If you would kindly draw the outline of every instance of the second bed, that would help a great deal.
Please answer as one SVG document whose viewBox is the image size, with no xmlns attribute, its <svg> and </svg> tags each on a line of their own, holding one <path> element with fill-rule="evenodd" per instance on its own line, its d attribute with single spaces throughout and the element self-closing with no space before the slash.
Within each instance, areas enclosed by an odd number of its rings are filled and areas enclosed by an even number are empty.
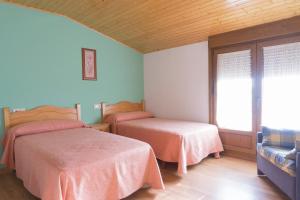
<svg viewBox="0 0 300 200">
<path fill-rule="evenodd" d="M 196 164 L 198 163 L 210 154 L 214 153 L 216 157 L 219 157 L 219 152 L 223 151 L 223 146 L 219 136 L 217 127 L 214 125 L 204 123 L 156 118 L 150 112 L 144 112 L 144 103 L 119 102 L 121 103 L 109 105 L 102 104 L 102 119 L 106 122 L 110 123 L 113 134 L 114 133 L 146 142 L 151 145 L 157 158 L 166 162 L 174 162 L 178 163 L 178 168 L 177 173 L 182 176 L 183 174 L 187 173 L 187 166 Z"/>
</svg>

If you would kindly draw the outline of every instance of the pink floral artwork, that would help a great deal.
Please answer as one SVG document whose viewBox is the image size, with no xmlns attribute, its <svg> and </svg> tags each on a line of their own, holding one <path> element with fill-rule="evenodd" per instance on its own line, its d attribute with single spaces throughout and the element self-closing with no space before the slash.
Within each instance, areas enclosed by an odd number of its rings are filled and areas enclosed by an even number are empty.
<svg viewBox="0 0 300 200">
<path fill-rule="evenodd" d="M 83 48 L 82 51 L 82 57 L 83 67 L 82 65 L 83 71 L 83 80 L 97 80 L 96 71 L 96 50 L 91 49 L 87 49 Z"/>
</svg>

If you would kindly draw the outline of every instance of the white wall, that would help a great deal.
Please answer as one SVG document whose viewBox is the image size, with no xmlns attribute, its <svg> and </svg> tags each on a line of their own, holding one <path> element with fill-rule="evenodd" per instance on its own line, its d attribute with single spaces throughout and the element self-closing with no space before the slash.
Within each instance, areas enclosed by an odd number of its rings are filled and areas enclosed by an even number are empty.
<svg viewBox="0 0 300 200">
<path fill-rule="evenodd" d="M 208 76 L 208 41 L 198 43 L 151 53 L 144 55 L 144 87 L 146 110 L 153 112 L 158 117 L 162 117 L 176 119 L 190 120 L 204 122 L 208 122 L 209 118 Z"/>
</svg>

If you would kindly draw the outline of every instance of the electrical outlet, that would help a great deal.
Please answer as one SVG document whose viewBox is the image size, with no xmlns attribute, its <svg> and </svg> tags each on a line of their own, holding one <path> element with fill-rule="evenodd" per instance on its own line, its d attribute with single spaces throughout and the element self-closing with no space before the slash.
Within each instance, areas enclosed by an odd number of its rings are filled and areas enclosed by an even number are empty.
<svg viewBox="0 0 300 200">
<path fill-rule="evenodd" d="M 27 110 L 24 108 L 17 108 L 12 110 L 14 111 L 12 112 L 18 112 Z"/>
<path fill-rule="evenodd" d="M 94 104 L 94 109 L 96 110 L 100 110 L 101 108 L 101 104 Z"/>
</svg>

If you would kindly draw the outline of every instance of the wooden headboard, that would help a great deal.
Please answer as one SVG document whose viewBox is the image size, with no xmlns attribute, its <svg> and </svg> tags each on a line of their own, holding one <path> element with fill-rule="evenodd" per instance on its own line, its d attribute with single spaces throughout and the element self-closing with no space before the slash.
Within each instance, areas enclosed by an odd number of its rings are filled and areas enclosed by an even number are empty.
<svg viewBox="0 0 300 200">
<path fill-rule="evenodd" d="M 28 110 L 15 112 L 11 112 L 9 108 L 7 107 L 3 108 L 4 122 L 4 128 L 6 129 L 19 124 L 35 121 L 45 120 L 58 119 L 70 119 L 79 120 L 81 119 L 81 115 L 80 104 L 76 104 L 74 108 L 65 108 L 53 106 L 41 106 Z"/>
<path fill-rule="evenodd" d="M 140 103 L 136 103 L 127 101 L 122 101 L 115 104 L 112 104 L 108 105 L 102 102 L 101 105 L 101 114 L 102 122 L 108 115 L 125 112 L 143 111 L 145 110 L 144 102 L 143 99 Z"/>
</svg>

